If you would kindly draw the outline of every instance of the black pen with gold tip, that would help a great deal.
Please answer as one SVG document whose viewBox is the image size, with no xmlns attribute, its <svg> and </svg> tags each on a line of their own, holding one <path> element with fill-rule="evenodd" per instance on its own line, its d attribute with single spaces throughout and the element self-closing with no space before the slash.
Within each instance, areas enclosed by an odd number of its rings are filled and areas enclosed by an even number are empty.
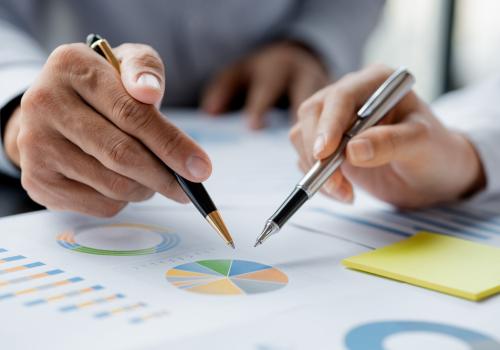
<svg viewBox="0 0 500 350">
<path fill-rule="evenodd" d="M 166 167 L 169 171 L 176 179 L 183 190 L 198 210 L 203 216 L 230 247 L 235 248 L 233 240 L 222 218 L 204 186 L 200 183 L 191 182 L 179 175 L 167 166 Z M 96 34 L 89 34 L 86 41 L 87 45 L 103 57 L 120 73 L 120 63 L 114 55 L 110 46 L 106 40 Z"/>
</svg>

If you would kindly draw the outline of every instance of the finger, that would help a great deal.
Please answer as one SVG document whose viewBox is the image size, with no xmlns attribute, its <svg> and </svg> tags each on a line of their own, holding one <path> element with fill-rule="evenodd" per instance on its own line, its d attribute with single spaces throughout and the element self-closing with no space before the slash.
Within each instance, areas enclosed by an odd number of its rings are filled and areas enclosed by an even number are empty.
<svg viewBox="0 0 500 350">
<path fill-rule="evenodd" d="M 163 62 L 157 52 L 151 47 L 147 45 L 137 44 L 123 44 L 114 49 L 114 51 L 120 61 L 121 75 L 122 81 L 125 88 L 132 97 L 143 103 L 159 106 L 164 93 L 165 83 L 165 74 Z"/>
<path fill-rule="evenodd" d="M 94 158 L 105 168 L 113 174 L 118 174 L 134 181 L 167 197 L 182 203 L 188 202 L 187 198 L 181 190 L 175 179 L 160 160 L 134 138 L 128 135 L 90 108 L 83 105 L 79 107 L 74 107 L 69 111 L 66 106 L 74 106 L 74 103 L 60 103 L 61 114 L 71 116 L 71 121 L 60 118 L 54 118 L 56 130 L 85 153 Z M 76 178 L 77 174 L 73 174 L 72 178 L 91 185 L 88 181 L 96 184 L 98 174 L 85 181 L 81 178 L 85 175 L 85 170 L 74 169 L 80 177 Z M 99 183 L 101 193 L 106 193 L 113 185 L 109 179 L 107 183 Z M 45 152 L 53 150 L 55 159 L 59 159 L 62 148 L 52 147 Z M 76 154 L 74 158 L 69 157 L 67 161 L 68 166 L 76 161 Z"/>
<path fill-rule="evenodd" d="M 308 162 L 312 166 L 316 160 L 313 155 L 317 147 L 324 147 L 319 142 L 316 136 L 316 132 L 322 108 L 322 103 L 315 103 L 311 104 L 306 108 L 301 107 L 298 114 L 299 122 L 296 124 L 300 125 L 301 136 L 305 154 Z"/>
<path fill-rule="evenodd" d="M 422 153 L 423 143 L 428 139 L 430 126 L 420 119 L 410 117 L 408 121 L 399 124 L 375 126 L 365 131 L 352 139 L 347 146 L 346 153 L 348 161 L 353 165 L 359 167 L 377 167 L 396 160 L 401 161 L 413 159 L 417 153 Z"/>
<path fill-rule="evenodd" d="M 275 103 L 280 96 L 284 93 L 288 78 L 286 72 L 282 69 L 272 67 L 273 71 L 267 67 L 264 69 L 256 69 L 252 76 L 249 77 L 249 88 L 245 105 L 245 111 L 248 117 L 250 127 L 254 129 L 259 129 L 265 126 L 264 117 L 265 119 L 265 114 Z"/>
<path fill-rule="evenodd" d="M 354 121 L 357 110 L 389 75 L 394 71 L 385 67 L 375 66 L 371 66 L 359 72 L 348 74 L 338 82 L 330 87 L 324 97 L 324 104 L 316 134 L 318 144 L 324 147 L 318 147 L 314 155 L 318 159 L 322 159 L 330 155 L 337 148 L 343 134 Z"/>
<path fill-rule="evenodd" d="M 52 54 L 58 56 L 50 61 L 56 62 L 52 68 L 57 72 L 66 72 L 59 74 L 60 79 L 76 92 L 97 111 L 108 119 L 121 130 L 137 139 L 166 164 L 180 175 L 191 181 L 198 182 L 206 180 L 211 172 L 211 163 L 205 152 L 190 138 L 172 124 L 153 106 L 141 103 L 130 96 L 123 87 L 121 80 L 106 61 L 82 44 L 69 44 L 55 50 Z M 44 74 L 52 74 L 51 69 L 47 69 Z M 123 152 L 124 160 L 128 152 Z"/>
<path fill-rule="evenodd" d="M 114 200 L 103 195 L 88 186 L 66 178 L 58 173 L 44 171 L 45 176 L 28 176 L 23 173 L 22 176 L 23 187 L 27 189 L 30 196 L 34 201 L 52 210 L 77 212 L 89 215 L 101 217 L 110 217 L 115 215 L 126 206 L 126 202 Z"/>
<path fill-rule="evenodd" d="M 109 198 L 120 201 L 129 202 L 136 202 L 145 200 L 151 197 L 154 193 L 154 191 L 143 185 L 135 181 L 106 168 L 93 157 L 81 151 L 78 147 L 67 141 L 60 141 L 57 146 L 65 151 L 60 153 L 60 161 L 54 170 L 59 172 L 67 178 L 86 185 L 94 189 L 103 195 Z"/>
<path fill-rule="evenodd" d="M 244 73 L 240 65 L 233 65 L 215 76 L 215 77 L 208 85 L 204 92 L 202 99 L 202 109 L 206 112 L 212 114 L 219 114 L 225 112 L 228 108 L 232 99 L 244 83 Z"/>
<path fill-rule="evenodd" d="M 299 156 L 299 160 L 304 166 L 307 172 L 311 168 L 312 164 L 309 160 L 310 157 L 307 156 L 303 141 L 300 124 L 301 123 L 297 123 L 291 130 L 289 136 L 291 142 Z"/>
<path fill-rule="evenodd" d="M 292 113 L 292 124 L 296 121 L 298 117 L 298 111 L 301 104 L 305 101 L 317 91 L 325 85 L 326 80 L 316 76 L 311 76 L 308 71 L 300 71 L 294 79 L 294 80 L 290 85 L 289 91 L 290 96 Z"/>
<path fill-rule="evenodd" d="M 353 198 L 353 192 L 351 183 L 345 177 L 340 169 L 337 169 L 333 174 L 325 183 L 322 188 L 323 192 L 329 196 L 334 198 L 342 202 L 348 203 L 352 202 Z"/>
</svg>

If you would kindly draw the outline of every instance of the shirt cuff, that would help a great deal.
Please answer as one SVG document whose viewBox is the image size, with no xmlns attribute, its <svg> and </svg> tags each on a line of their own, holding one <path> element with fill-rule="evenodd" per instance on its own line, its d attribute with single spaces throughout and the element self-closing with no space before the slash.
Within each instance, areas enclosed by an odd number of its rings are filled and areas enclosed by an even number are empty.
<svg viewBox="0 0 500 350">
<path fill-rule="evenodd" d="M 470 200 L 474 202 L 481 201 L 500 196 L 500 153 L 498 149 L 498 141 L 500 137 L 499 130 L 491 129 L 473 129 L 464 133 L 472 144 L 473 144 L 481 160 L 486 179 L 486 188 L 471 197 Z"/>
<path fill-rule="evenodd" d="M 0 81 L 4 81 L 9 83 L 0 88 L 0 172 L 17 178 L 20 178 L 20 170 L 10 161 L 5 152 L 3 145 L 3 133 L 4 131 L 2 127 L 6 124 L 7 120 L 10 116 L 10 112 L 7 113 L 6 107 L 16 99 L 18 103 L 18 99 L 31 84 L 40 71 L 41 67 L 40 65 L 19 66 L 13 65 L 11 68 L 7 68 L 0 70 Z"/>
</svg>

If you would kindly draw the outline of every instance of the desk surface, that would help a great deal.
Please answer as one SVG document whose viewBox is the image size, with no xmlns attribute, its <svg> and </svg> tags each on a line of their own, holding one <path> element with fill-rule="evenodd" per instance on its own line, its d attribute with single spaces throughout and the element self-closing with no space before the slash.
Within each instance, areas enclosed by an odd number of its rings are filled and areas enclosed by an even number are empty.
<svg viewBox="0 0 500 350">
<path fill-rule="evenodd" d="M 42 207 L 31 200 L 24 189 L 22 187 L 19 180 L 3 176 L 0 176 L 0 217 L 44 209 Z"/>
</svg>

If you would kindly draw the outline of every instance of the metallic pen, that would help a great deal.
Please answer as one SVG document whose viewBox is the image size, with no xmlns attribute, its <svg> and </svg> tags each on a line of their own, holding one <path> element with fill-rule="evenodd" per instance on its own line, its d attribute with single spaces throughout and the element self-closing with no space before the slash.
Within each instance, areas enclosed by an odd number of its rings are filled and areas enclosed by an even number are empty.
<svg viewBox="0 0 500 350">
<path fill-rule="evenodd" d="M 205 188 L 201 183 L 192 182 L 182 177 L 167 166 L 166 165 L 167 170 L 175 177 L 182 189 L 190 199 L 197 209 L 215 230 L 224 240 L 229 247 L 235 248 L 233 240 L 221 216 Z M 110 46 L 106 40 L 96 34 L 89 34 L 86 41 L 88 46 L 102 56 L 120 73 L 120 63 L 114 55 Z"/>
<path fill-rule="evenodd" d="M 413 76 L 404 68 L 399 68 L 377 89 L 357 113 L 357 117 L 348 131 L 343 136 L 337 149 L 332 155 L 322 160 L 316 162 L 309 171 L 295 187 L 293 191 L 272 216 L 268 219 L 262 232 L 256 240 L 255 247 L 261 244 L 269 237 L 278 232 L 303 204 L 313 196 L 341 165 L 345 157 L 345 149 L 351 138 L 378 123 L 411 89 L 415 81 Z"/>
</svg>

